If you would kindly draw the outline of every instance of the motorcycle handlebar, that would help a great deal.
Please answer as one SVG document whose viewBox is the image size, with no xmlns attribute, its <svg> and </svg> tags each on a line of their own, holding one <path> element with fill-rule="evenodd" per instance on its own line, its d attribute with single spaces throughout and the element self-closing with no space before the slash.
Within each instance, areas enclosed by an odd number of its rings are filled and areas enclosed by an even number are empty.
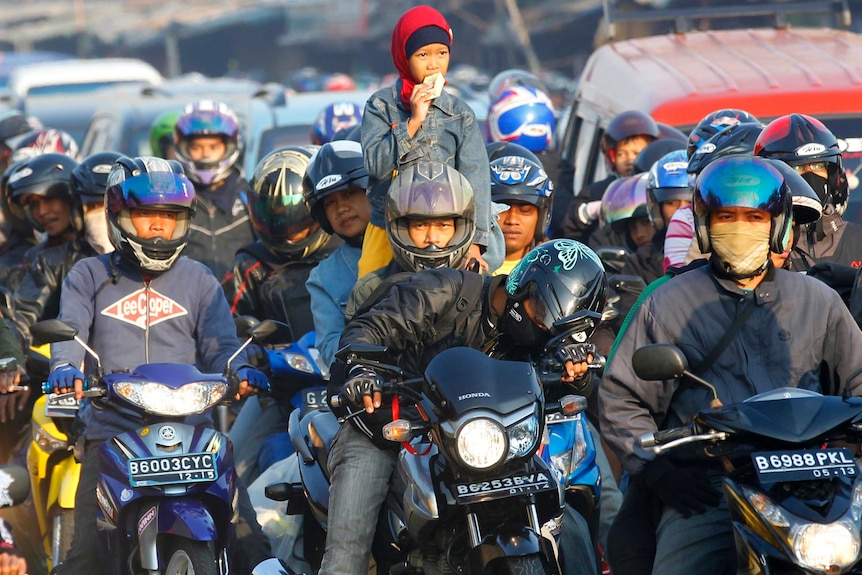
<svg viewBox="0 0 862 575">
<path fill-rule="evenodd" d="M 695 431 L 692 425 L 675 428 L 643 434 L 637 439 L 641 447 L 648 449 L 687 437 L 693 435 Z"/>
</svg>

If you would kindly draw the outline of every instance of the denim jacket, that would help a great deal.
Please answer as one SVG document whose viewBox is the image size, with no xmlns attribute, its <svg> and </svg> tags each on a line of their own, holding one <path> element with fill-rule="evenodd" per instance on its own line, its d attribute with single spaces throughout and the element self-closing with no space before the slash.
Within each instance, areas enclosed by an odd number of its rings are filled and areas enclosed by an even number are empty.
<svg viewBox="0 0 862 575">
<path fill-rule="evenodd" d="M 311 271 L 305 285 L 310 296 L 310 303 L 316 334 L 315 348 L 320 352 L 323 364 L 330 365 L 338 348 L 339 339 L 345 326 L 345 313 L 349 296 L 357 280 L 359 259 L 361 254 L 361 248 L 348 246 L 345 242 Z"/>
<path fill-rule="evenodd" d="M 406 126 L 411 112 L 401 101 L 399 95 L 401 80 L 394 85 L 380 89 L 371 96 L 366 104 L 361 130 L 362 144 L 366 167 L 370 176 L 368 196 L 372 205 L 371 224 L 385 229 L 385 200 L 394 170 L 419 161 L 435 161 L 448 164 L 458 170 L 470 182 L 474 193 L 477 229 L 474 243 L 489 247 L 492 218 L 490 186 L 489 163 L 484 142 L 472 109 L 461 99 L 445 91 L 431 105 L 422 126 L 413 139 L 409 137 Z"/>
</svg>

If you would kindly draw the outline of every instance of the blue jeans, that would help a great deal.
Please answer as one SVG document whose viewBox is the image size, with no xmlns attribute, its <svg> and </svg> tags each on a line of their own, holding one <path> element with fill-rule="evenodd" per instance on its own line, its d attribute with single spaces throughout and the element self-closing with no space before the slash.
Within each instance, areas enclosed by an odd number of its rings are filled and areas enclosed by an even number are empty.
<svg viewBox="0 0 862 575">
<path fill-rule="evenodd" d="M 330 500 L 327 519 L 328 523 L 325 551 L 319 575 L 366 575 L 378 516 L 397 468 L 397 452 L 383 450 L 374 445 L 371 440 L 351 424 L 345 422 L 337 433 L 330 451 L 328 462 L 331 472 Z"/>
</svg>

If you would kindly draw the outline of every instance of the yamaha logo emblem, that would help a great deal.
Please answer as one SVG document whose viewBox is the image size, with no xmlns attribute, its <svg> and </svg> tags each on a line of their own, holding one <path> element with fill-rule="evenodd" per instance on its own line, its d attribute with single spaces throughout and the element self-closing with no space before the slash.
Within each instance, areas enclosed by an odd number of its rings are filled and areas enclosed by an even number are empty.
<svg viewBox="0 0 862 575">
<path fill-rule="evenodd" d="M 171 426 L 166 425 L 160 428 L 159 432 L 159 436 L 162 440 L 169 441 L 176 439 L 176 433 L 175 429 Z"/>
</svg>

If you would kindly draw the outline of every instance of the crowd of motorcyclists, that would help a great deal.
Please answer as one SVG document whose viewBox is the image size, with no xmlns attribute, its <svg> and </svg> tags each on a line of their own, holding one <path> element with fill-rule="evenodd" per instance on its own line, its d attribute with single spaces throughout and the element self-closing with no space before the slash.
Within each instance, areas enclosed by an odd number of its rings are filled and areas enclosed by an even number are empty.
<svg viewBox="0 0 862 575">
<path fill-rule="evenodd" d="M 84 394 L 94 367 L 77 343 L 52 344 L 49 371 L 41 374 L 28 359 L 33 323 L 59 317 L 102 357 L 108 372 L 151 362 L 188 362 L 207 372 L 221 372 L 238 344 L 234 320 L 244 315 L 286 323 L 295 341 L 312 330 L 321 362 L 331 369 L 328 392 L 331 409 L 344 420 L 329 453 L 330 505 L 321 573 L 361 575 L 375 559 L 379 573 L 391 566 L 387 558 L 371 556 L 379 511 L 396 478 L 399 444 L 381 438 L 394 413 L 380 372 L 335 358 L 339 348 L 360 344 L 386 346 L 388 361 L 417 377 L 443 349 L 469 346 L 495 358 L 535 362 L 549 352 L 557 363 L 560 384 L 588 399 L 587 411 L 603 464 L 599 532 L 594 542 L 585 522 L 565 520 L 558 545 L 563 573 L 737 573 L 736 547 L 721 484 L 725 469 L 695 456 L 657 455 L 635 441 L 640 435 L 685 424 L 700 411 L 781 387 L 799 387 L 831 395 L 860 396 L 862 297 L 856 265 L 862 260 L 861 226 L 841 218 L 850 193 L 839 140 L 815 117 L 793 113 L 764 124 L 744 110 L 724 108 L 709 114 L 687 135 L 664 129 L 641 111 L 625 111 L 608 122 L 601 143 L 610 176 L 574 191 L 567 177 L 576 166 L 563 165 L 552 147 L 556 113 L 539 79 L 519 70 L 504 71 L 492 81 L 486 134 L 464 100 L 424 79 L 447 72 L 454 38 L 444 16 L 424 5 L 405 12 L 392 33 L 392 58 L 400 79 L 363 103 L 331 105 L 316 118 L 309 145 L 270 150 L 250 175 L 241 173 L 241 122 L 227 104 L 205 99 L 158 118 L 152 126 L 152 156 L 130 158 L 108 151 L 80 159 L 74 139 L 16 111 L 0 116 L 0 291 L 0 356 L 17 358 L 14 369 L 0 373 L 0 462 L 23 462 L 22 443 L 42 379 L 56 392 L 74 392 L 83 402 L 76 429 L 83 464 L 75 507 L 76 533 L 69 554 L 52 573 L 97 573 L 97 447 L 118 433 L 141 426 L 139 418 Z M 234 567 L 238 573 L 285 573 L 258 524 L 245 491 L 273 460 L 261 456 L 270 437 L 284 431 L 293 406 L 285 394 L 271 393 L 265 350 L 252 346 L 233 361 L 240 383 L 230 434 L 240 483 Z M 676 345 L 709 388 L 686 377 L 658 382 L 640 379 L 630 361 L 636 349 L 656 342 Z M 567 319 L 586 310 L 605 317 L 588 338 L 546 349 L 547 342 L 565 334 Z M 6 524 L 0 526 L 0 574 L 28 572 Z M 642 279 L 638 290 L 613 289 L 612 272 Z M 599 258 L 606 247 L 626 254 L 620 268 Z M 278 457 L 291 455 L 289 442 L 269 447 Z M 214 425 L 210 412 L 191 418 L 196 425 Z M 423 414 L 401 405 L 400 417 L 418 419 Z M 29 379 L 29 390 L 11 390 Z M 593 362 L 606 355 L 604 370 Z"/>
</svg>

